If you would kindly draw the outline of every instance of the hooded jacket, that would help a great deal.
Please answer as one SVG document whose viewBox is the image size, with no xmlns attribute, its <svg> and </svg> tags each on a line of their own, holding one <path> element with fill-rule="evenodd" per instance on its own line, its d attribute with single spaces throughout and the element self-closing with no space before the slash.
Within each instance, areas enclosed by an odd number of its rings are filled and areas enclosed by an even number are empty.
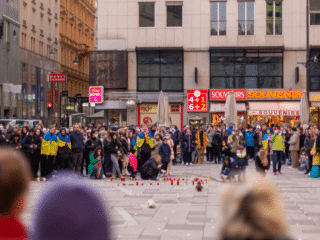
<svg viewBox="0 0 320 240">
<path fill-rule="evenodd" d="M 42 193 L 38 201 L 34 218 L 32 238 L 34 240 L 46 240 L 69 239 L 86 240 L 90 239 L 101 240 L 112 240 L 111 226 L 111 222 L 107 213 L 107 210 L 100 194 L 91 186 L 87 184 L 81 179 L 68 175 L 67 175 L 50 184 L 48 188 Z"/>
</svg>

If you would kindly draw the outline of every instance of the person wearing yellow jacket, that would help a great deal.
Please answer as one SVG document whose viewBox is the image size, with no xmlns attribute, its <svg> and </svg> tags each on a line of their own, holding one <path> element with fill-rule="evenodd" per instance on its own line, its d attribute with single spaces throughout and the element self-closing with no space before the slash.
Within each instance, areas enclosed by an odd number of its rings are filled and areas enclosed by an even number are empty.
<svg viewBox="0 0 320 240">
<path fill-rule="evenodd" d="M 275 128 L 274 131 L 274 133 L 272 137 L 272 142 L 273 160 L 273 169 L 274 175 L 276 175 L 278 171 L 280 175 L 281 173 L 282 159 L 282 155 L 285 151 L 285 145 L 283 137 L 277 128 Z M 277 166 L 277 162 L 278 164 L 278 169 Z"/>
<path fill-rule="evenodd" d="M 52 173 L 53 169 L 53 163 L 54 159 L 57 154 L 58 146 L 58 139 L 56 135 L 55 134 L 55 130 L 56 130 L 55 126 L 51 126 L 48 132 L 44 135 L 41 147 L 41 175 L 43 177 L 43 181 L 46 181 L 46 177 Z"/>
</svg>

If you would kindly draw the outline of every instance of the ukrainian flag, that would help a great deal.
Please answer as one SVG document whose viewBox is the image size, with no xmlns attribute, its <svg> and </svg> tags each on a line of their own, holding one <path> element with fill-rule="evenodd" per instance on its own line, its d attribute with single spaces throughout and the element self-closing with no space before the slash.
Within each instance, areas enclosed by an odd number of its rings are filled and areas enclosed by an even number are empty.
<svg viewBox="0 0 320 240">
<path fill-rule="evenodd" d="M 150 132 L 148 133 L 140 133 L 138 134 L 136 144 L 138 148 L 139 146 L 139 148 L 143 145 L 144 141 L 145 140 L 146 140 L 150 147 L 153 148 L 153 139 L 151 134 Z"/>
<path fill-rule="evenodd" d="M 58 147 L 62 147 L 66 146 L 70 147 L 68 148 L 71 149 L 71 144 L 69 136 L 65 134 L 65 136 L 64 136 L 60 133 L 58 136 Z"/>
<path fill-rule="evenodd" d="M 54 134 L 50 134 L 50 131 L 49 131 L 44 135 L 41 147 L 41 154 L 44 155 L 56 156 L 58 148 L 58 139 L 56 135 Z"/>
<path fill-rule="evenodd" d="M 131 139 L 131 140 L 130 144 L 132 148 L 133 146 L 133 149 L 137 150 L 137 146 L 135 145 L 137 145 L 135 139 Z"/>
<path fill-rule="evenodd" d="M 269 138 L 272 138 L 272 134 L 271 133 L 269 137 L 268 138 L 268 134 L 264 134 L 263 138 L 262 139 L 262 145 L 264 149 L 268 149 L 269 143 Z"/>
</svg>

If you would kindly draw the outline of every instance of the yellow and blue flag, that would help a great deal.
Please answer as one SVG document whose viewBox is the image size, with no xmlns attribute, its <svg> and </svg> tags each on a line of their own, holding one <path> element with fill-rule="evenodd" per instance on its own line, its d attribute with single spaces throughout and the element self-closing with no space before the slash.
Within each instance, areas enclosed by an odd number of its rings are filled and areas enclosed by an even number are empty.
<svg viewBox="0 0 320 240">
<path fill-rule="evenodd" d="M 55 134 L 51 134 L 49 130 L 43 137 L 43 139 L 41 147 L 41 154 L 43 155 L 56 156 L 58 148 L 58 140 L 56 135 Z"/>
<path fill-rule="evenodd" d="M 153 147 L 153 139 L 151 134 L 150 132 L 148 133 L 140 133 L 138 134 L 136 143 L 137 147 L 139 147 L 140 148 L 143 144 L 145 140 L 146 140 L 146 141 L 152 149 Z"/>
<path fill-rule="evenodd" d="M 64 136 L 60 133 L 59 132 L 58 139 L 58 147 L 62 147 L 66 146 L 70 147 L 68 148 L 71 149 L 71 144 L 69 136 L 65 134 Z"/>
<path fill-rule="evenodd" d="M 269 145 L 269 140 L 273 139 L 272 138 L 272 134 L 269 135 L 269 137 L 267 133 L 265 134 L 264 135 L 262 139 L 262 145 L 264 149 L 268 149 Z"/>
</svg>

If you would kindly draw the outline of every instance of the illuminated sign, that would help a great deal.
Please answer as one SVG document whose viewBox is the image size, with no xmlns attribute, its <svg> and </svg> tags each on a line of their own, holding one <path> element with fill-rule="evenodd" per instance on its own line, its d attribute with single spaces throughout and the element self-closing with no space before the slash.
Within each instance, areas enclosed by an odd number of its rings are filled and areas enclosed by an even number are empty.
<svg viewBox="0 0 320 240">
<path fill-rule="evenodd" d="M 285 99 L 289 99 L 292 100 L 297 99 L 297 100 L 301 99 L 303 91 L 297 90 L 248 90 L 247 93 L 247 99 L 262 100 L 272 99 L 276 100 L 281 99 L 281 100 Z"/>
<path fill-rule="evenodd" d="M 89 102 L 92 103 L 103 103 L 104 99 L 104 87 L 102 86 L 93 86 L 95 87 L 90 87 L 89 90 Z"/>
<path fill-rule="evenodd" d="M 235 99 L 238 100 L 246 100 L 246 90 L 244 89 L 211 89 L 210 92 L 210 99 L 211 101 L 218 100 L 216 101 L 222 100 L 226 100 L 229 93 L 233 91 L 235 95 Z"/>
<path fill-rule="evenodd" d="M 49 74 L 49 82 L 65 82 L 65 74 Z"/>
<path fill-rule="evenodd" d="M 299 111 L 249 111 L 248 114 L 251 115 L 258 115 L 263 116 L 261 115 L 274 116 L 298 116 L 300 115 Z"/>
<path fill-rule="evenodd" d="M 206 90 L 188 90 L 187 93 L 187 111 L 190 112 L 207 112 L 208 110 L 208 91 Z"/>
<path fill-rule="evenodd" d="M 320 92 L 311 92 L 310 95 L 310 101 L 320 101 Z"/>
</svg>

